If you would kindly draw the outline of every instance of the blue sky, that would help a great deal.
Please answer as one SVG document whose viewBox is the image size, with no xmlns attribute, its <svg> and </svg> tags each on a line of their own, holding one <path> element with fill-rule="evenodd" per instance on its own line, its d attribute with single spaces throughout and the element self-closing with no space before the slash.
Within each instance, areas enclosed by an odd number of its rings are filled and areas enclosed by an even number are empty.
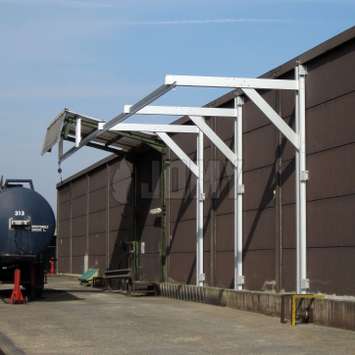
<svg viewBox="0 0 355 355">
<path fill-rule="evenodd" d="M 217 0 L 0 0 L 0 80 L 1 164 L 0 174 L 14 178 L 32 178 L 38 190 L 55 206 L 56 197 L 55 185 L 58 179 L 55 153 L 40 157 L 40 151 L 46 127 L 59 111 L 65 107 L 105 119 L 109 119 L 121 112 L 123 104 L 133 103 L 163 82 L 165 74 L 180 74 L 240 76 L 257 76 L 353 25 L 355 17 L 355 1 L 345 0 Z M 194 91 L 183 89 L 168 95 L 163 102 L 167 104 L 201 105 L 223 93 L 223 91 Z M 67 176 L 106 155 L 91 149 L 84 149 L 63 164 L 63 176 Z"/>
</svg>

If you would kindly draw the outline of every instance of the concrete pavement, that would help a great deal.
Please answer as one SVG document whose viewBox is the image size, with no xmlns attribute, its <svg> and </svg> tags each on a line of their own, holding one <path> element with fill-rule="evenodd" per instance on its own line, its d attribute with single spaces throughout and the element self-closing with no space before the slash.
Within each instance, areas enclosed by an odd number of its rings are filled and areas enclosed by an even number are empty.
<svg viewBox="0 0 355 355">
<path fill-rule="evenodd" d="M 42 300 L 23 305 L 0 304 L 0 347 L 5 353 L 20 354 L 96 354 L 100 355 L 113 354 L 273 354 L 355 354 L 355 332 L 312 325 L 300 325 L 293 329 L 288 325 L 280 324 L 279 319 L 252 313 L 226 308 L 159 297 L 127 297 L 120 294 L 91 289 L 79 286 L 77 280 L 64 277 L 49 278 L 49 284 Z"/>
</svg>

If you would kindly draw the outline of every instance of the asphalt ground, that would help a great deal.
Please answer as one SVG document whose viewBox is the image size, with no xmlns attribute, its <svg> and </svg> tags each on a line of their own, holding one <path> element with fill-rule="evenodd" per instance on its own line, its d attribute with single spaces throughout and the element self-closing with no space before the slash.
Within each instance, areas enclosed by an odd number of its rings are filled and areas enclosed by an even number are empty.
<svg viewBox="0 0 355 355">
<path fill-rule="evenodd" d="M 160 297 L 129 297 L 121 294 L 81 287 L 77 280 L 66 277 L 51 277 L 43 298 L 24 305 L 11 305 L 0 302 L 0 348 L 6 354 L 96 354 L 100 355 L 111 354 L 333 354 L 355 354 L 355 332 L 307 324 L 292 328 L 286 324 L 281 324 L 278 318 L 227 308 Z M 6 291 L 2 291 L 2 296 L 6 297 Z"/>
</svg>

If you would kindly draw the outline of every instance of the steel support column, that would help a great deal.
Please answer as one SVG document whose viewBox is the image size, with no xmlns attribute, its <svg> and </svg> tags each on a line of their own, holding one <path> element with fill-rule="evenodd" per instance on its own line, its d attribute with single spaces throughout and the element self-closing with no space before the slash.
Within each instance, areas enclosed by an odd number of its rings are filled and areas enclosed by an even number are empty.
<svg viewBox="0 0 355 355">
<path fill-rule="evenodd" d="M 197 136 L 197 162 L 199 174 L 196 183 L 196 249 L 196 286 L 203 286 L 205 280 L 204 265 L 204 234 L 203 230 L 204 216 L 203 208 L 205 196 L 204 193 L 204 183 L 203 179 L 204 171 L 204 139 L 203 134 L 200 130 Z"/>
<path fill-rule="evenodd" d="M 234 147 L 237 163 L 234 167 L 234 290 L 242 290 L 244 285 L 243 266 L 243 196 L 244 192 L 243 177 L 243 143 L 242 138 L 243 134 L 242 129 L 242 108 L 244 101 L 242 97 L 239 96 L 235 98 L 235 106 L 237 114 L 234 123 Z"/>
<path fill-rule="evenodd" d="M 296 96 L 295 106 L 296 108 L 295 112 L 296 116 L 295 123 L 296 132 L 299 137 L 299 149 L 296 153 L 296 210 L 297 228 L 296 233 L 297 241 L 296 245 L 297 251 L 297 281 L 296 283 L 297 293 L 306 293 L 309 288 L 309 280 L 307 277 L 307 260 L 306 251 L 307 253 L 306 236 L 307 223 L 306 216 L 306 186 L 308 179 L 308 172 L 306 169 L 306 140 L 305 107 L 305 77 L 307 73 L 306 69 L 300 64 L 296 69 L 296 78 L 298 81 L 298 92 Z"/>
</svg>

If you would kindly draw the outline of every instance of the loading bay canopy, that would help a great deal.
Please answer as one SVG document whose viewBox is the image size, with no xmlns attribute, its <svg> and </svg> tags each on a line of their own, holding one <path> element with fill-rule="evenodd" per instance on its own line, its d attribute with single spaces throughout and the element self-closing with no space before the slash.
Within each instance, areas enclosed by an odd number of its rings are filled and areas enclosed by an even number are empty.
<svg viewBox="0 0 355 355">
<path fill-rule="evenodd" d="M 242 257 L 243 251 L 243 220 L 242 215 L 244 187 L 243 182 L 243 165 L 242 136 L 243 112 L 244 96 L 256 105 L 270 121 L 288 140 L 294 146 L 296 153 L 296 254 L 296 293 L 306 293 L 309 288 L 306 263 L 306 183 L 308 179 L 308 172 L 306 168 L 305 131 L 305 85 L 306 69 L 300 65 L 296 65 L 295 80 L 251 78 L 166 75 L 164 84 L 133 105 L 125 105 L 123 111 L 108 122 L 88 116 L 79 114 L 66 109 L 58 115 L 48 128 L 42 152 L 43 154 L 51 150 L 54 145 L 58 143 L 58 160 L 59 164 L 84 146 L 89 146 L 117 153 L 124 152 L 142 143 L 157 146 L 166 145 L 188 168 L 196 178 L 196 282 L 197 286 L 204 286 L 205 276 L 203 265 L 203 208 L 205 196 L 203 178 L 204 165 L 203 149 L 204 145 L 203 140 L 205 135 L 234 166 L 234 284 L 235 290 L 242 290 L 245 282 Z M 150 104 L 174 88 L 179 87 L 206 87 L 239 89 L 234 101 L 234 108 L 187 107 L 167 106 L 154 106 Z M 258 90 L 289 90 L 295 92 L 295 129 L 291 128 L 285 121 L 264 99 L 258 92 Z M 233 152 L 206 122 L 205 117 L 230 118 L 234 120 L 234 150 Z M 134 115 L 188 116 L 194 125 L 122 123 L 128 118 Z M 188 134 L 196 134 L 197 154 L 196 162 L 192 161 L 188 156 L 174 141 L 169 135 L 173 133 Z M 63 140 L 72 141 L 75 145 L 65 152 L 63 152 Z"/>
</svg>

